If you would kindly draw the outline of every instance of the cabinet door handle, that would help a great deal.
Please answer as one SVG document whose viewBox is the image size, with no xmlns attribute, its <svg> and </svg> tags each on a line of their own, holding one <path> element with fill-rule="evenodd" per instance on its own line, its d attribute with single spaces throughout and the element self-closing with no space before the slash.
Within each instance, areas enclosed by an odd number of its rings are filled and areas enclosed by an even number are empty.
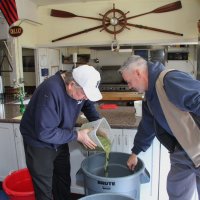
<svg viewBox="0 0 200 200">
<path fill-rule="evenodd" d="M 0 127 L 0 129 L 9 129 L 6 127 Z"/>
<path fill-rule="evenodd" d="M 125 137 L 125 145 L 127 146 L 128 145 L 127 134 Z"/>
<path fill-rule="evenodd" d="M 14 135 L 16 139 L 17 137 L 17 131 L 15 127 L 14 131 Z"/>
<path fill-rule="evenodd" d="M 120 145 L 120 135 L 118 135 L 118 145 Z"/>
</svg>

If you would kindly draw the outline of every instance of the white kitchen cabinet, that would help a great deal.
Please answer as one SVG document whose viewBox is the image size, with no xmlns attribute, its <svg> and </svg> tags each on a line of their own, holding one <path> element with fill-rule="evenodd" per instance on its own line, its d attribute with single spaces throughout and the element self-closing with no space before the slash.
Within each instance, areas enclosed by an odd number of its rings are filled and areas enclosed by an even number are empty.
<svg viewBox="0 0 200 200">
<path fill-rule="evenodd" d="M 111 134 L 112 146 L 111 151 L 114 152 L 118 152 L 131 153 L 131 149 L 133 145 L 133 138 L 135 137 L 136 131 L 135 129 L 111 129 Z"/>
<path fill-rule="evenodd" d="M 2 181 L 9 173 L 18 169 L 18 164 L 16 151 L 15 140 L 15 135 L 13 132 L 13 124 L 9 123 L 0 123 L 0 163 L 1 161 L 0 168 L 0 181 Z"/>
<path fill-rule="evenodd" d="M 71 192 L 74 193 L 80 194 L 84 194 L 84 192 L 83 177 L 81 175 L 77 176 L 77 172 L 80 170 L 82 161 L 87 157 L 88 152 L 84 150 L 78 142 L 74 141 L 69 143 L 70 158 L 71 168 Z"/>
<path fill-rule="evenodd" d="M 138 129 L 122 129 L 122 133 L 123 139 L 122 144 L 123 142 L 123 151 L 124 153 L 128 153 L 130 154 L 132 153 L 131 150 L 133 146 L 134 137 L 135 137 L 137 130 Z"/>
<path fill-rule="evenodd" d="M 160 169 L 159 173 L 160 171 L 159 178 L 159 200 L 167 200 L 169 199 L 167 193 L 166 185 L 167 181 L 167 176 L 170 169 L 170 160 L 168 150 L 162 145 L 161 144 L 160 157 Z M 193 198 L 190 200 L 199 200 L 197 192 L 197 190 L 194 194 Z"/>
<path fill-rule="evenodd" d="M 18 169 L 26 168 L 27 166 L 26 167 L 26 162 L 24 148 L 23 139 L 21 133 L 19 129 L 20 124 L 16 123 L 13 126 L 13 132 L 15 136 L 15 143 L 16 149 L 17 159 L 18 165 Z"/>
<path fill-rule="evenodd" d="M 112 152 L 123 152 L 123 142 L 122 129 L 111 129 L 111 136 L 110 136 L 112 144 L 111 149 Z"/>
<path fill-rule="evenodd" d="M 1 162 L 0 167 L 0 181 L 4 181 L 2 180 L 11 172 L 26 167 L 25 160 L 24 148 L 21 134 L 19 130 L 19 124 L 5 123 L 0 123 L 0 158 Z"/>
</svg>

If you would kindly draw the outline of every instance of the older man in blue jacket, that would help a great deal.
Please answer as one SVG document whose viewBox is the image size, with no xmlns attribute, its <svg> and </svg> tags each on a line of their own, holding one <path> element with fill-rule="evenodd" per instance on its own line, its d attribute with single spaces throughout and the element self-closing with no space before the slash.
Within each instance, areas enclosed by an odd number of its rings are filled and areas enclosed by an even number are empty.
<svg viewBox="0 0 200 200">
<path fill-rule="evenodd" d="M 20 130 L 23 137 L 27 166 L 32 177 L 35 194 L 37 200 L 70 200 L 70 185 L 71 181 L 70 176 L 70 157 L 68 143 L 72 141 L 79 141 L 85 146 L 91 149 L 95 149 L 96 145 L 88 136 L 89 129 L 78 130 L 74 127 L 81 110 L 90 122 L 100 118 L 94 106 L 94 101 L 101 100 L 102 96 L 98 88 L 100 81 L 100 73 L 91 66 L 83 65 L 76 68 L 71 72 L 58 72 L 43 82 L 35 91 L 27 107 L 20 124 Z"/>
<path fill-rule="evenodd" d="M 180 143 L 180 139 L 174 131 L 172 131 L 171 125 L 167 119 L 158 95 L 156 86 L 157 80 L 160 75 L 166 68 L 161 63 L 157 62 L 156 63 L 148 62 L 141 57 L 133 55 L 127 59 L 119 71 L 122 73 L 123 78 L 127 83 L 129 87 L 134 89 L 139 92 L 145 92 L 145 99 L 142 106 L 142 118 L 138 128 L 138 130 L 134 140 L 134 145 L 132 149 L 132 154 L 127 162 L 128 167 L 133 170 L 137 164 L 137 155 L 142 151 L 146 151 L 151 144 L 155 136 L 156 136 L 161 143 L 168 149 L 170 154 L 171 168 L 167 180 L 167 189 L 170 200 L 191 200 L 196 187 L 200 199 L 200 163 L 194 164 L 192 159 Z M 176 109 L 184 112 L 192 116 L 196 124 L 198 131 L 200 127 L 199 119 L 200 115 L 200 82 L 196 80 L 190 75 L 184 72 L 175 70 L 169 72 L 164 76 L 163 81 L 164 86 L 163 89 L 166 94 L 167 99 Z M 186 126 L 186 130 L 177 134 L 182 134 L 182 141 L 186 141 L 198 133 L 192 133 L 189 128 L 190 125 Z M 196 143 L 200 145 L 200 141 L 186 146 L 189 150 L 193 149 Z M 195 152 L 195 155 L 198 159 L 200 155 L 200 150 L 199 152 Z M 185 133 L 185 132 L 187 132 L 187 138 Z"/>
</svg>

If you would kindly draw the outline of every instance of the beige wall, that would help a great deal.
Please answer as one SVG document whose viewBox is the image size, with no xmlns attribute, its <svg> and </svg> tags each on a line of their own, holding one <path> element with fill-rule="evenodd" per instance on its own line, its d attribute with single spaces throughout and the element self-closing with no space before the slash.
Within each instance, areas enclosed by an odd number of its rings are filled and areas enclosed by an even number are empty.
<svg viewBox="0 0 200 200">
<path fill-rule="evenodd" d="M 112 8 L 115 2 L 115 8 L 122 10 L 124 12 L 130 11 L 127 17 L 139 14 L 153 10 L 156 8 L 175 1 L 165 0 L 160 1 L 154 0 L 112 0 L 114 1 L 76 3 L 45 6 L 38 9 L 38 18 L 43 25 L 38 27 L 38 33 L 40 36 L 38 39 L 38 45 L 45 46 L 55 46 L 78 45 L 110 44 L 114 36 L 104 31 L 100 32 L 99 29 L 77 36 L 62 40 L 58 42 L 52 43 L 51 40 L 76 32 L 96 26 L 101 25 L 101 22 L 93 20 L 76 17 L 74 18 L 59 18 L 51 17 L 50 14 L 51 9 L 57 9 L 71 12 L 77 15 L 81 15 L 100 18 L 99 13 L 103 14 Z M 166 34 L 145 30 L 135 28 L 131 28 L 131 30 L 125 30 L 121 33 L 117 35 L 117 39 L 120 44 L 159 44 L 174 43 L 197 42 L 197 22 L 200 18 L 200 0 L 182 0 L 182 9 L 176 11 L 159 14 L 150 14 L 129 20 L 127 21 L 130 23 L 140 24 L 146 26 L 169 30 L 176 32 L 183 33 L 183 37 Z"/>
<path fill-rule="evenodd" d="M 50 41 L 53 39 L 96 26 L 101 25 L 101 21 L 90 20 L 77 17 L 66 19 L 51 17 L 50 12 L 51 9 L 56 9 L 68 11 L 78 15 L 82 15 L 101 18 L 98 13 L 104 14 L 113 7 L 113 3 L 115 3 L 115 8 L 125 12 L 130 11 L 127 17 L 139 14 L 153 10 L 156 8 L 169 3 L 174 2 L 174 0 L 163 0 L 159 1 L 155 0 L 118 0 L 98 2 L 88 2 L 42 6 L 38 8 L 33 4 L 31 0 L 16 0 L 17 4 L 19 19 L 29 19 L 41 23 L 42 25 L 32 23 L 25 21 L 20 24 L 24 31 L 20 37 L 11 39 L 10 43 L 13 54 L 12 62 L 14 67 L 14 72 L 11 73 L 10 82 L 15 79 L 15 80 L 19 81 L 23 78 L 22 65 L 22 47 L 32 48 L 43 47 L 52 47 L 73 46 L 88 45 L 111 44 L 114 36 L 104 31 L 100 32 L 100 29 L 66 39 L 53 43 Z M 163 29 L 179 32 L 185 35 L 182 37 L 134 28 L 130 30 L 125 29 L 123 32 L 117 35 L 118 44 L 131 44 L 135 45 L 140 44 L 159 44 L 180 43 L 197 42 L 198 33 L 197 28 L 197 22 L 200 18 L 200 0 L 181 0 L 183 8 L 177 11 L 159 14 L 151 14 L 130 20 L 127 22 Z"/>
</svg>

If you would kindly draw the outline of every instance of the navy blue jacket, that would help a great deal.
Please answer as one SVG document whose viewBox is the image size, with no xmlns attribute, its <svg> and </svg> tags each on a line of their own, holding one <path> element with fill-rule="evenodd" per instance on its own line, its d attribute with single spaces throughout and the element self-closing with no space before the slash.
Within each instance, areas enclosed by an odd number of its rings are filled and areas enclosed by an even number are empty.
<svg viewBox="0 0 200 200">
<path fill-rule="evenodd" d="M 156 91 L 155 84 L 157 79 L 159 75 L 165 68 L 162 64 L 157 62 L 153 63 L 149 62 L 148 65 L 148 76 L 149 80 L 148 84 L 148 89 L 145 94 L 146 98 L 146 101 L 143 101 L 142 110 L 143 113 L 141 121 L 138 127 L 138 130 L 134 142 L 134 146 L 132 149 L 132 153 L 138 154 L 142 151 L 146 151 L 151 144 L 155 136 L 158 136 L 159 132 L 165 133 L 163 135 L 167 135 L 175 139 L 171 130 L 166 120 L 161 107 Z M 167 73 L 164 78 L 164 88 L 167 96 L 170 101 L 181 110 L 190 112 L 194 116 L 200 116 L 200 81 L 196 80 L 189 74 L 181 71 L 175 70 Z M 170 146 L 173 140 L 163 137 L 164 139 L 158 138 L 164 146 Z"/>
<path fill-rule="evenodd" d="M 99 119 L 99 115 L 96 110 L 93 102 L 86 100 L 80 103 L 73 99 L 67 94 L 65 85 L 59 71 L 57 73 L 46 80 L 38 87 L 31 98 L 29 103 L 23 116 L 20 125 L 20 130 L 23 137 L 24 142 L 29 144 L 33 146 L 44 147 L 56 148 L 61 145 L 77 139 L 77 133 L 75 128 L 75 124 L 78 117 L 81 111 L 83 112 L 89 121 L 93 121 Z"/>
</svg>

